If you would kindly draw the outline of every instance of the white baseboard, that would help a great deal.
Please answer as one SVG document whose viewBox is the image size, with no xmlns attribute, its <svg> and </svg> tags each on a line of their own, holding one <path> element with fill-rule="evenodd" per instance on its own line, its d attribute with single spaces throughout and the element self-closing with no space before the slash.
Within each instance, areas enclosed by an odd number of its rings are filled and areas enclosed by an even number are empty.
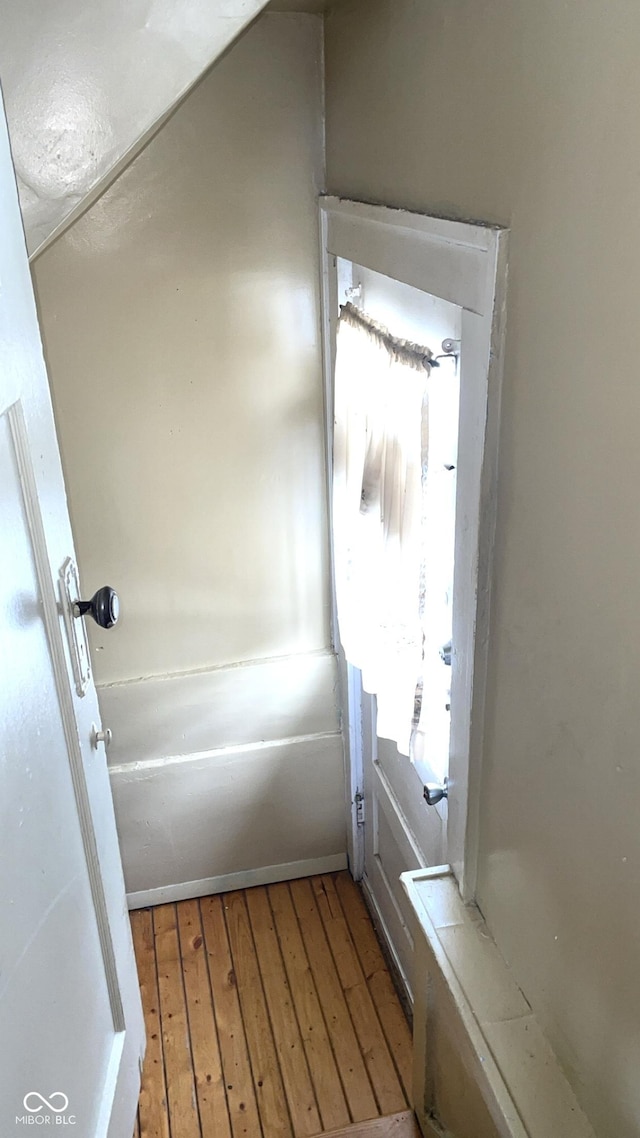
<svg viewBox="0 0 640 1138">
<path fill-rule="evenodd" d="M 129 909 L 136 909 L 239 889 L 268 884 L 320 874 L 338 871 L 347 868 L 347 857 L 346 852 L 339 854 L 247 870 L 138 892 L 126 895 Z"/>
</svg>

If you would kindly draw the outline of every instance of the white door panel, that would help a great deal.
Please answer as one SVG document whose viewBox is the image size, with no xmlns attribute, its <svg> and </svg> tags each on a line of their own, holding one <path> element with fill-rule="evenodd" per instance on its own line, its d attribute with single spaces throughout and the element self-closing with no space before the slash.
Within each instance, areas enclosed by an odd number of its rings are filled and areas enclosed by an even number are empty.
<svg viewBox="0 0 640 1138">
<path fill-rule="evenodd" d="M 39 1057 L 34 1069 L 34 1055 L 25 1048 L 3 1048 L 3 1081 L 6 1098 L 0 1111 L 2 1119 L 24 1114 L 22 1099 L 33 1087 L 46 1096 L 52 1089 L 62 1088 L 72 1104 L 72 1113 L 85 1120 L 88 1134 L 95 1132 L 95 1103 L 91 1102 L 90 1088 L 105 1079 L 114 1038 L 114 1023 L 66 747 L 64 730 L 44 623 L 42 600 L 14 445 L 6 413 L 0 420 L 0 532 L 11 535 L 11 555 L 0 562 L 0 596 L 10 599 L 0 618 L 0 634 L 4 648 L 0 662 L 0 688 L 3 713 L 3 774 L 2 835 L 11 853 L 2 880 L 1 911 L 12 914 L 3 931 L 2 1021 L 7 1028 L 20 1024 L 38 1041 Z M 63 1023 L 72 1027 L 63 1052 L 59 1045 Z M 37 703 L 24 697 L 31 690 L 37 691 Z M 65 945 L 64 955 L 56 947 Z"/>
<path fill-rule="evenodd" d="M 385 783 L 398 803 L 406 822 L 406 826 L 426 865 L 443 864 L 446 859 L 446 802 L 442 803 L 437 810 L 427 806 L 424 797 L 424 782 L 416 766 L 399 752 L 394 742 L 386 739 L 376 738 L 376 759 Z"/>
<path fill-rule="evenodd" d="M 363 764 L 365 807 L 364 848 L 364 882 L 383 928 L 386 939 L 410 999 L 412 999 L 413 946 L 410 909 L 404 891 L 400 885 L 400 874 L 410 870 L 443 863 L 446 833 L 441 815 L 424 804 L 422 782 L 413 764 L 389 741 L 378 738 L 375 733 L 375 698 L 363 693 Z"/>
<path fill-rule="evenodd" d="M 398 816 L 393 814 L 393 805 L 379 786 L 373 788 L 371 799 L 371 821 L 365 836 L 366 854 L 366 883 L 373 897 L 381 918 L 384 922 L 396 960 L 406 987 L 411 996 L 413 945 L 410 914 L 401 891 L 397 889 L 397 882 L 406 865 L 416 869 L 424 867 L 424 861 L 407 841 Z"/>
<path fill-rule="evenodd" d="M 74 549 L 4 117 L 0 106 L 0 541 L 0 866 L 0 905 L 4 915 L 0 940 L 0 1134 L 20 1133 L 23 1125 L 71 1125 L 80 1138 L 127 1138 L 133 1129 L 144 1031 L 104 749 L 92 746 L 92 729 L 101 722 L 92 680 L 83 699 L 74 690 L 58 585 L 59 570 Z"/>
</svg>

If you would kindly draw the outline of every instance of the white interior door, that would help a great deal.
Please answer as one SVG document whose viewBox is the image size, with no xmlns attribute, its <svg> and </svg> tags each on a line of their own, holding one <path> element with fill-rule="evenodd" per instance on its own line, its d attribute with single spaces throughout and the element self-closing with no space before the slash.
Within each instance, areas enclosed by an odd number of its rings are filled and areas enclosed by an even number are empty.
<svg viewBox="0 0 640 1138">
<path fill-rule="evenodd" d="M 139 1086 L 139 1063 L 144 1047 L 144 1030 L 104 748 L 91 734 L 100 723 L 96 693 L 89 673 L 76 689 L 60 590 L 60 570 L 73 554 L 70 524 L 4 115 L 0 106 L 0 536 L 0 792 L 0 908 L 3 914 L 0 954 L 0 1134 L 20 1134 L 23 1126 L 71 1126 L 80 1138 L 127 1138 L 132 1133 Z"/>
</svg>

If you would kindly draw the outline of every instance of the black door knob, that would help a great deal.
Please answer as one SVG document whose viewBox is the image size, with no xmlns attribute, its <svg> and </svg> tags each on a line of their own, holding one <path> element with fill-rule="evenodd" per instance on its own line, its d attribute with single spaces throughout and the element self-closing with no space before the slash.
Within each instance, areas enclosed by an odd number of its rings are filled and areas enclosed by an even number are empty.
<svg viewBox="0 0 640 1138">
<path fill-rule="evenodd" d="M 89 601 L 78 600 L 74 606 L 74 615 L 78 617 L 89 614 L 100 627 L 107 629 L 113 627 L 117 622 L 119 615 L 119 599 L 115 590 L 108 586 L 104 586 L 98 590 Z"/>
</svg>

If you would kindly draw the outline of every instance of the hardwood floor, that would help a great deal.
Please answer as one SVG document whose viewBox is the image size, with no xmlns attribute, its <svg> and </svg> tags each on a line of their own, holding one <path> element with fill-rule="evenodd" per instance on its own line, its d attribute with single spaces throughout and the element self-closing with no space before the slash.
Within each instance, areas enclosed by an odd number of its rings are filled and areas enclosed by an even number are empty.
<svg viewBox="0 0 640 1138">
<path fill-rule="evenodd" d="M 147 1030 L 147 1048 L 135 1138 L 302 1138 L 408 1110 L 411 1074 L 411 1035 L 359 890 L 345 872 L 134 911 L 131 917 Z"/>
</svg>

